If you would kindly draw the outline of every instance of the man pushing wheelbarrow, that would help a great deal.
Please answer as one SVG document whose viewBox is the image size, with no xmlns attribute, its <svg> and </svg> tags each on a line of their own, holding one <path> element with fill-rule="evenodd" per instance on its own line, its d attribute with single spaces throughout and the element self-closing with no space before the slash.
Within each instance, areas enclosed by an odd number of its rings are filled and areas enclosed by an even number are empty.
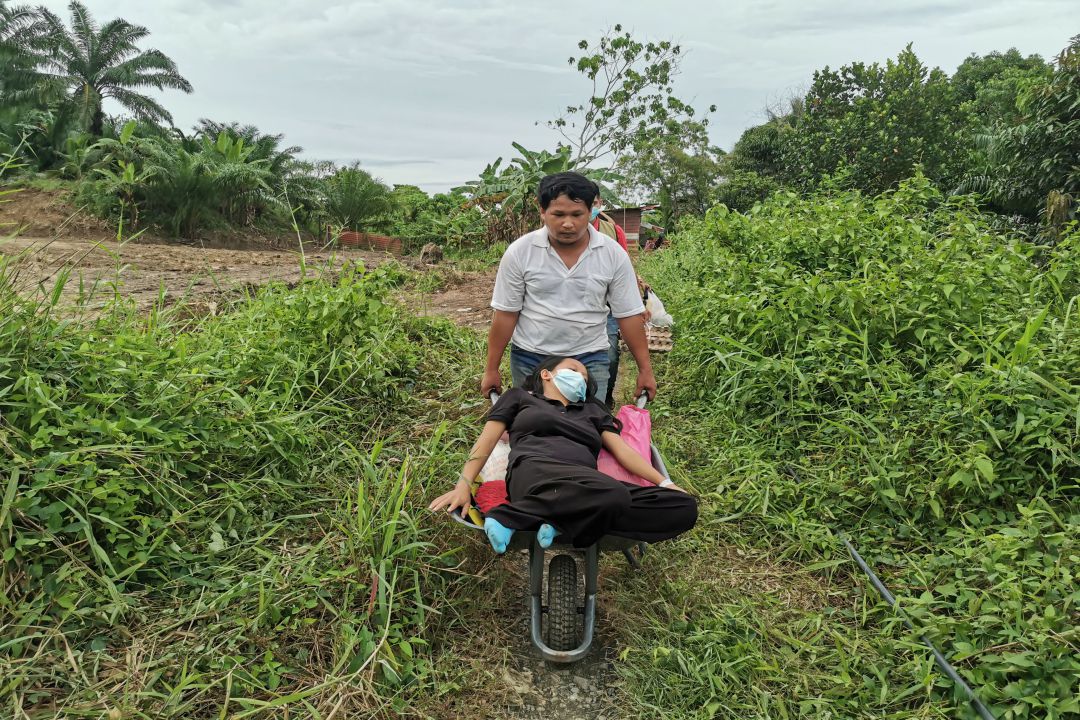
<svg viewBox="0 0 1080 720">
<path fill-rule="evenodd" d="M 431 510 L 447 509 L 464 523 L 473 502 L 472 485 L 505 431 L 509 431 L 510 449 L 506 473 L 505 496 L 484 509 L 483 528 L 496 553 L 521 546 L 520 541 L 527 533 L 533 602 L 533 641 L 550 661 L 571 661 L 584 656 L 591 639 L 596 587 L 596 555 L 604 544 L 627 553 L 636 545 L 672 538 L 694 526 L 697 516 L 697 501 L 671 481 L 657 451 L 634 449 L 621 437 L 622 424 L 599 399 L 605 395 L 609 361 L 606 322 L 609 308 L 638 364 L 637 391 L 644 401 L 656 392 L 645 333 L 642 302 L 628 255 L 612 240 L 593 229 L 588 221 L 596 190 L 592 182 L 573 172 L 545 177 L 538 192 L 544 227 L 517 240 L 507 249 L 499 268 L 492 304 L 496 312 L 489 335 L 487 365 L 481 385 L 484 394 L 502 391 L 498 367 L 506 345 L 512 338 L 511 361 L 514 388 L 498 398 L 454 488 L 431 503 Z M 558 637 L 554 649 L 541 640 L 543 551 L 554 543 L 586 551 L 585 639 L 575 650 L 563 628 L 576 619 L 576 601 L 551 608 L 552 585 L 549 580 L 549 638 Z M 638 482 L 625 483 L 596 469 L 602 448 Z M 558 564 L 562 578 L 567 564 L 554 558 L 549 575 Z M 555 581 L 560 593 L 566 594 L 568 580 Z"/>
</svg>

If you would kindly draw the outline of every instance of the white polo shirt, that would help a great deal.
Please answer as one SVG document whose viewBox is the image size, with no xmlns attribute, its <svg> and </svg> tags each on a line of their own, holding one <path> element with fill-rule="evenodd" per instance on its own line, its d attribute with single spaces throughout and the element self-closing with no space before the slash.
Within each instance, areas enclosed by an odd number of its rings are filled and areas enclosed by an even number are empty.
<svg viewBox="0 0 1080 720">
<path fill-rule="evenodd" d="M 609 307 L 615 318 L 629 317 L 645 312 L 628 253 L 614 240 L 589 226 L 589 244 L 573 267 L 569 269 L 550 244 L 546 227 L 524 235 L 509 246 L 500 261 L 491 306 L 497 310 L 521 313 L 511 341 L 522 350 L 547 355 L 574 355 L 608 349 L 606 323 Z"/>
</svg>

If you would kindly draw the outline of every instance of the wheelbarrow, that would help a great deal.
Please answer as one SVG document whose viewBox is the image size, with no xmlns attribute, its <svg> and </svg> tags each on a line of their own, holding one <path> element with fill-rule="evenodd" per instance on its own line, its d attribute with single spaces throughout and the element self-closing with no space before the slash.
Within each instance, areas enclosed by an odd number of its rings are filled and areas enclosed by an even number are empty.
<svg viewBox="0 0 1080 720">
<path fill-rule="evenodd" d="M 571 663 L 586 657 L 594 636 L 599 556 L 601 552 L 620 551 L 634 570 L 639 570 L 647 547 L 646 542 L 607 534 L 596 543 L 584 549 L 578 549 L 556 537 L 548 549 L 541 548 L 536 541 L 536 531 L 515 531 L 507 547 L 507 551 L 528 549 L 530 625 L 531 641 L 545 660 L 557 663 Z M 483 532 L 483 517 L 476 508 L 479 524 L 455 510 L 451 514 L 456 522 L 471 530 Z M 664 461 L 655 445 L 650 443 L 651 464 L 666 478 L 670 477 Z M 581 585 L 577 557 L 584 557 L 584 603 L 578 604 L 578 590 Z M 647 397 L 643 393 L 636 403 L 639 408 L 645 407 Z M 545 582 L 547 587 L 546 604 L 543 597 Z M 548 553 L 552 555 L 550 562 L 545 562 Z M 492 403 L 498 397 L 492 392 Z"/>
</svg>

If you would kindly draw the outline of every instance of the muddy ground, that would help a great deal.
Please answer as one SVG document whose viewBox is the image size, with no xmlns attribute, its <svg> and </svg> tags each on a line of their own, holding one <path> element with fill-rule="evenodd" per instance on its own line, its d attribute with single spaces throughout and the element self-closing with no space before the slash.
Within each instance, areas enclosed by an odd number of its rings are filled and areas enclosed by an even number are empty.
<svg viewBox="0 0 1080 720">
<path fill-rule="evenodd" d="M 81 281 L 85 288 L 97 283 L 118 283 L 121 293 L 134 299 L 139 308 L 149 308 L 165 293 L 167 305 L 184 299 L 201 305 L 213 301 L 213 296 L 274 281 L 297 282 L 306 268 L 315 271 L 361 261 L 370 268 L 394 258 L 390 254 L 349 249 L 333 251 L 288 235 L 213 236 L 196 241 L 174 241 L 144 232 L 119 242 L 117 230 L 70 205 L 62 193 L 27 189 L 9 196 L 0 205 L 0 254 L 17 259 L 18 287 L 25 292 L 38 285 L 48 292 L 66 267 L 72 271 L 64 293 L 67 298 L 77 295 Z M 416 265 L 414 258 L 398 258 L 399 262 Z"/>
</svg>

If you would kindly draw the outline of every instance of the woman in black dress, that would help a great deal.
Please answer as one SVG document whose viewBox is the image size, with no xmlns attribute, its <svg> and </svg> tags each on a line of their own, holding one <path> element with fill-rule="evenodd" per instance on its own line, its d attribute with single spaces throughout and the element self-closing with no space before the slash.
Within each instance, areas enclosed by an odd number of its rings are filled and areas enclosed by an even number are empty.
<svg viewBox="0 0 1080 720">
<path fill-rule="evenodd" d="M 429 508 L 468 511 L 471 503 L 471 486 L 504 431 L 509 430 L 511 446 L 507 475 L 509 502 L 488 511 L 484 528 L 495 552 L 504 553 L 514 530 L 537 530 L 538 544 L 547 548 L 557 534 L 567 537 L 575 547 L 587 547 L 607 533 L 652 542 L 673 538 L 694 526 L 697 518 L 697 500 L 662 475 L 620 438 L 620 422 L 593 395 L 595 390 L 584 365 L 572 358 L 552 357 L 541 363 L 521 388 L 510 389 L 495 404 L 454 489 L 433 501 Z M 620 482 L 596 470 L 600 447 L 607 449 L 625 469 L 657 485 L 653 487 L 640 487 Z"/>
</svg>

